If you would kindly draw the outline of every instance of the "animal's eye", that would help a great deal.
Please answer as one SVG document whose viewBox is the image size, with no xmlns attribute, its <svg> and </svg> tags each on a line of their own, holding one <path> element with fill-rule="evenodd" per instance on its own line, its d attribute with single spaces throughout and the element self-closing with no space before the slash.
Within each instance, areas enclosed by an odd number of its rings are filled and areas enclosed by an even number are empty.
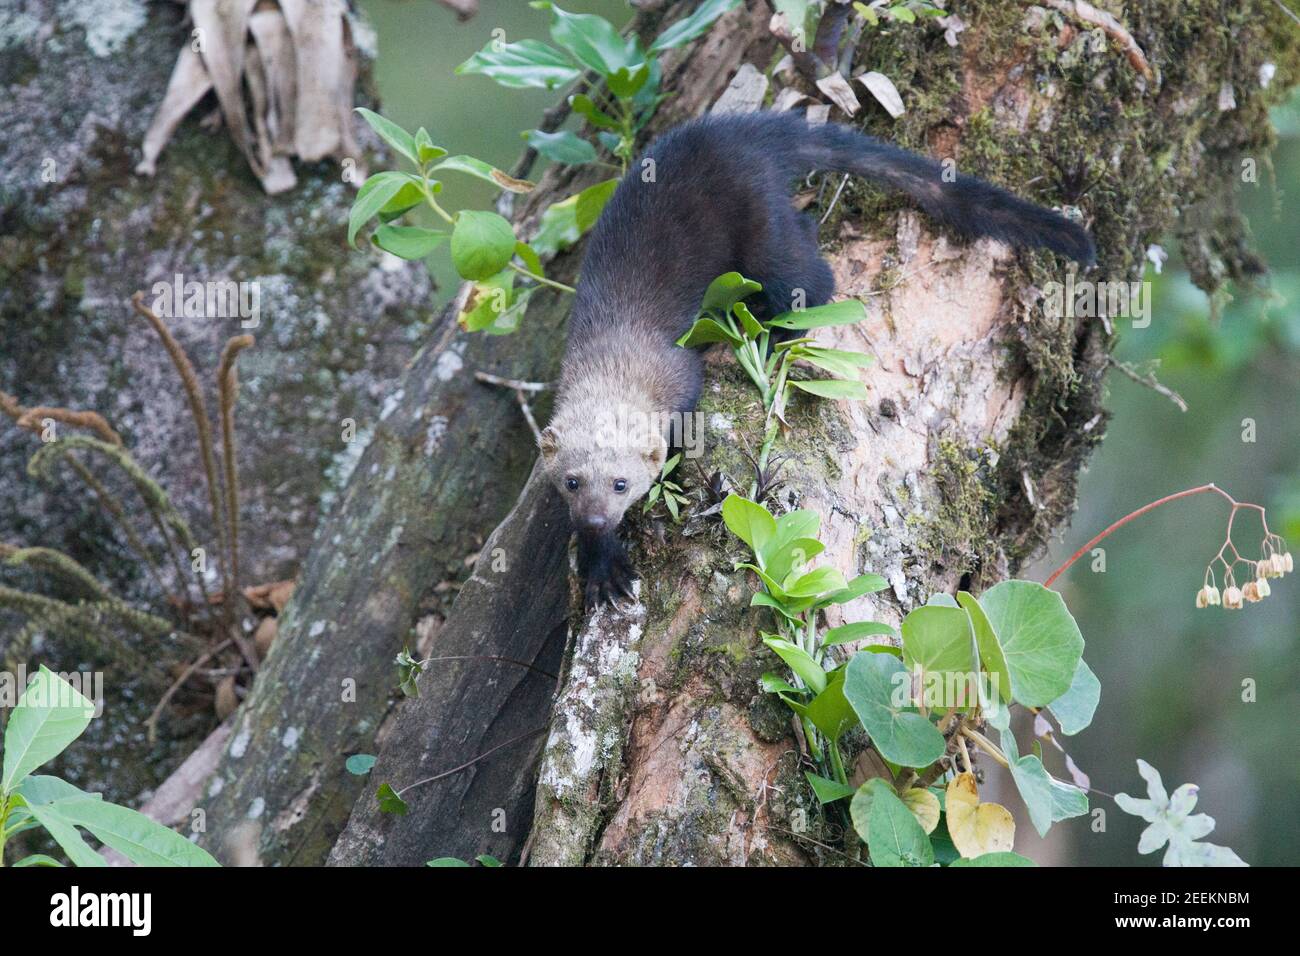
<svg viewBox="0 0 1300 956">
<path fill-rule="evenodd" d="M 566 488 L 570 491 L 576 491 L 580 484 L 579 479 L 572 476 L 566 477 L 565 484 Z"/>
<path fill-rule="evenodd" d="M 627 481 L 621 478 L 614 481 L 613 486 L 614 491 L 618 493 L 624 493 L 627 488 Z"/>
</svg>

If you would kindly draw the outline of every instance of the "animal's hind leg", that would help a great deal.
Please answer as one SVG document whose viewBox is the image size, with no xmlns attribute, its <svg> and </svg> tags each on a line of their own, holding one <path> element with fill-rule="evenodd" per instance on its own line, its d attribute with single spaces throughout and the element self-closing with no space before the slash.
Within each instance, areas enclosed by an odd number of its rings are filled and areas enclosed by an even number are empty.
<svg viewBox="0 0 1300 956">
<path fill-rule="evenodd" d="M 775 231 L 778 236 L 767 250 L 755 277 L 763 284 L 763 291 L 756 301 L 755 314 L 759 319 L 769 319 L 782 313 L 823 305 L 829 301 L 834 290 L 834 279 L 829 267 L 820 254 L 817 238 L 817 224 L 812 218 L 789 210 L 792 214 Z"/>
</svg>

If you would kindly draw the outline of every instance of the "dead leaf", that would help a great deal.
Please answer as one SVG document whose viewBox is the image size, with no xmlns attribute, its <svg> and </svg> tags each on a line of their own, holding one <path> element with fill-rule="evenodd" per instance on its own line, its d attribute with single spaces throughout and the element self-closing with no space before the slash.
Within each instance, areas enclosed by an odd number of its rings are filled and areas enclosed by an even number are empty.
<svg viewBox="0 0 1300 956">
<path fill-rule="evenodd" d="M 186 37 L 162 100 L 144 137 L 138 174 L 154 175 L 157 159 L 184 116 L 212 90 L 216 95 L 225 127 L 268 193 L 284 192 L 296 183 L 291 157 L 313 162 L 328 156 L 356 159 L 361 152 L 354 135 L 352 109 L 357 73 L 357 58 L 344 0 L 189 0 L 188 9 L 195 30 Z M 364 172 L 358 164 L 354 181 L 364 181 Z"/>
<path fill-rule="evenodd" d="M 946 798 L 946 807 L 948 830 L 955 846 L 963 857 L 972 858 L 994 852 L 1010 852 L 1014 844 L 1015 823 L 1011 814 L 1004 806 L 993 803 L 980 803 L 974 776 L 966 771 L 949 782 Z"/>
<path fill-rule="evenodd" d="M 905 114 L 905 107 L 903 101 L 894 84 L 888 77 L 881 73 L 872 71 L 860 75 L 856 77 L 890 115 L 896 119 Z"/>
<path fill-rule="evenodd" d="M 269 616 L 262 619 L 254 633 L 254 643 L 259 660 L 265 660 L 278 631 L 278 622 L 277 618 Z"/>
<path fill-rule="evenodd" d="M 277 615 L 281 614 L 292 595 L 295 584 L 293 578 L 244 588 L 242 593 L 251 607 L 256 610 L 272 610 Z"/>
<path fill-rule="evenodd" d="M 926 788 L 911 788 L 900 794 L 900 798 L 912 813 L 927 834 L 933 833 L 938 824 L 941 810 L 938 798 Z"/>
<path fill-rule="evenodd" d="M 849 116 L 853 116 L 860 108 L 860 104 L 849 83 L 839 72 L 833 72 L 815 81 L 817 88 L 845 113 Z"/>
<path fill-rule="evenodd" d="M 235 689 L 235 675 L 227 675 L 217 686 L 214 701 L 214 708 L 219 721 L 223 721 L 238 708 L 238 699 Z"/>
</svg>

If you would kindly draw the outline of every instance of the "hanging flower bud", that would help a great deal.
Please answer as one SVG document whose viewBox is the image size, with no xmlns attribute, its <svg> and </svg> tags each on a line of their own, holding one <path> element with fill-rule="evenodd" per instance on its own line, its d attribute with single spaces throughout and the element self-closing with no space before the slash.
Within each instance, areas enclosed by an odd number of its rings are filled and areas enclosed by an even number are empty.
<svg viewBox="0 0 1300 956">
<path fill-rule="evenodd" d="M 1225 609 L 1241 609 L 1243 606 L 1243 593 L 1239 588 L 1234 585 L 1226 588 L 1223 593 L 1222 598 L 1222 604 Z"/>
<path fill-rule="evenodd" d="M 1284 564 L 1283 571 L 1290 574 L 1293 570 L 1293 560 L 1290 551 L 1282 555 Z"/>
<path fill-rule="evenodd" d="M 1208 592 L 1208 588 L 1204 587 L 1196 593 L 1196 607 L 1199 609 L 1203 609 L 1209 606 Z"/>
<path fill-rule="evenodd" d="M 1255 583 L 1260 599 L 1270 596 L 1271 589 L 1267 580 L 1262 577 L 1260 577 Z"/>
<path fill-rule="evenodd" d="M 1205 588 L 1207 599 L 1207 603 L 1211 606 L 1220 606 L 1221 600 L 1219 589 L 1212 585 Z"/>
<path fill-rule="evenodd" d="M 1261 600 L 1261 596 L 1256 581 L 1250 581 L 1242 589 L 1242 596 L 1246 602 L 1255 603 Z"/>
</svg>

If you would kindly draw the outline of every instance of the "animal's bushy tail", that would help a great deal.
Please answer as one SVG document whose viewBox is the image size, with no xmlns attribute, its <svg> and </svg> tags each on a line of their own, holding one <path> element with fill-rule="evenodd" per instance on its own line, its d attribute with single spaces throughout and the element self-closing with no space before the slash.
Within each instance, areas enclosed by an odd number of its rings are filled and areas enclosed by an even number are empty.
<svg viewBox="0 0 1300 956">
<path fill-rule="evenodd" d="M 945 181 L 944 168 L 939 162 L 890 145 L 845 126 L 829 123 L 804 129 L 797 156 L 807 167 L 851 173 L 905 193 L 932 217 L 970 238 L 986 236 L 1020 247 L 1045 247 L 1089 266 L 1096 259 L 1093 239 L 1083 227 L 1046 208 L 1024 200 L 976 177 L 949 172 Z"/>
</svg>

